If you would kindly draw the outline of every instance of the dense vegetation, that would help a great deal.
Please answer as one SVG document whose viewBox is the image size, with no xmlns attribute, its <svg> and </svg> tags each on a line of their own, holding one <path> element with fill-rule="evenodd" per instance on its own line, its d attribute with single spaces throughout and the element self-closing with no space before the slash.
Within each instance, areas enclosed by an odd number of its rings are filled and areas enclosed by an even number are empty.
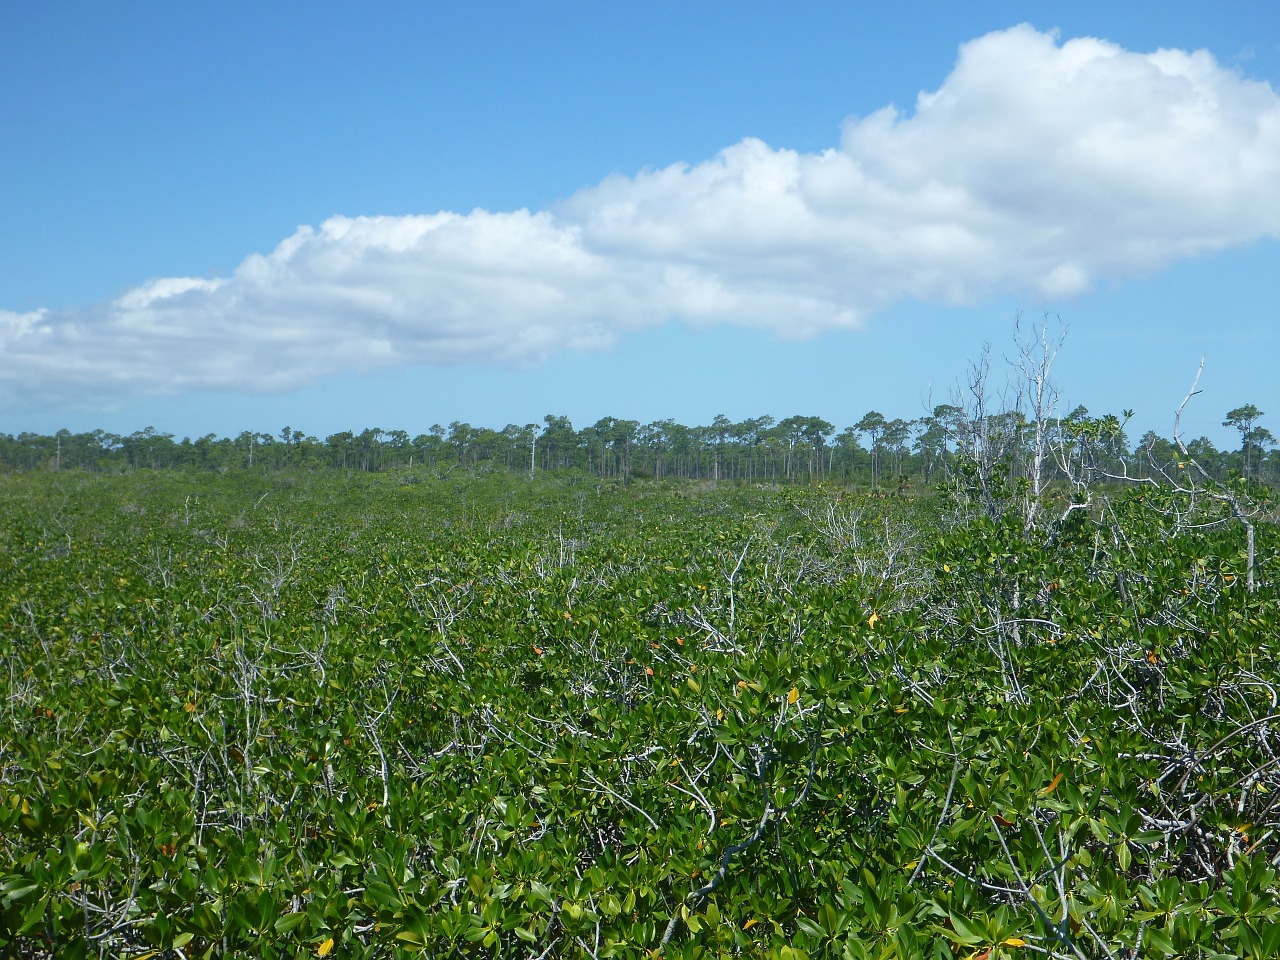
<svg viewBox="0 0 1280 960">
<path fill-rule="evenodd" d="M 0 944 L 19 957 L 404 956 L 1131 957 L 1280 956 L 1280 741 L 1276 661 L 1280 646 L 1276 511 L 1260 486 L 1216 484 L 1174 457 L 1170 480 L 1103 489 L 1092 483 L 1111 428 L 1090 421 L 1061 463 L 1071 478 L 1045 487 L 981 458 L 957 465 L 945 496 L 871 495 L 836 486 L 599 479 L 584 473 L 449 472 L 426 464 L 395 472 L 233 471 L 48 472 L 0 476 L 0 657 L 7 690 L 0 727 Z"/>
<path fill-rule="evenodd" d="M 146 428 L 124 436 L 106 432 L 0 435 L 0 469 L 204 469 L 223 470 L 338 469 L 377 472 L 415 467 L 529 471 L 579 468 L 602 478 L 625 477 L 770 481 L 828 479 L 872 485 L 901 484 L 912 477 L 929 484 L 951 475 L 972 437 L 972 403 L 939 405 L 927 416 L 915 419 L 889 418 L 874 410 L 841 431 L 819 416 L 794 416 L 779 420 L 767 415 L 734 423 L 722 415 L 706 426 L 687 426 L 670 420 L 648 423 L 607 417 L 579 430 L 565 416 L 547 415 L 541 424 L 510 425 L 498 430 L 456 422 L 413 436 L 407 431 L 375 428 L 335 433 L 322 440 L 287 426 L 277 435 L 246 430 L 233 438 L 209 434 L 194 440 Z M 1221 481 L 1234 473 L 1280 485 L 1280 454 L 1271 431 L 1256 422 L 1264 415 L 1251 404 L 1230 410 L 1223 424 L 1240 430 L 1241 446 L 1236 450 L 1220 450 L 1205 436 L 1188 442 L 1185 447 L 1210 476 Z M 1125 434 L 1125 423 L 1112 417 L 1115 426 L 1097 452 L 1111 468 L 1143 477 L 1178 460 L 1178 441 L 1149 432 L 1133 444 Z M 1008 438 L 1015 470 L 1024 471 L 1035 424 L 1015 410 L 986 418 L 988 428 Z M 1083 406 L 1048 425 L 1054 439 L 1067 440 L 1080 425 L 1094 420 Z"/>
</svg>

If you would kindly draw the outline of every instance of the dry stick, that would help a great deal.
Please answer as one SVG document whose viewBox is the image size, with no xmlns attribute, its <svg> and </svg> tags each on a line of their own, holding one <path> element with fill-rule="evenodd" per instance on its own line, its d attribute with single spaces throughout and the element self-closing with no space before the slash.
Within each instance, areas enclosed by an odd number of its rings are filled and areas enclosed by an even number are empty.
<svg viewBox="0 0 1280 960">
<path fill-rule="evenodd" d="M 993 817 L 989 817 L 989 821 L 995 830 L 997 837 L 1015 877 L 1021 888 L 1020 893 L 1032 907 L 1043 923 L 1050 929 L 1055 931 L 1058 939 L 1066 944 L 1082 960 L 1088 960 L 1070 937 L 1066 936 L 1065 923 L 1061 926 L 1055 925 L 1036 900 L 1016 864 L 999 825 Z M 1109 958 L 1114 959 L 1114 955 L 1099 938 L 1099 945 Z"/>
<path fill-rule="evenodd" d="M 735 593 L 735 582 L 747 554 L 752 538 L 748 537 L 735 566 L 732 572 L 726 576 L 729 589 L 729 622 L 728 626 L 730 642 L 734 643 L 736 616 Z"/>
<path fill-rule="evenodd" d="M 686 902 L 696 909 L 721 885 L 726 877 L 729 864 L 735 855 L 744 851 L 759 841 L 774 817 L 775 810 L 772 804 L 771 794 L 764 779 L 767 764 L 759 763 L 757 767 L 757 776 L 765 797 L 765 806 L 757 826 L 747 838 L 726 848 L 715 873 L 709 882 L 686 897 Z M 816 735 L 811 735 L 811 745 L 805 786 L 787 806 L 775 812 L 784 817 L 805 799 L 811 787 L 815 770 L 818 743 Z M 659 947 L 659 954 L 664 953 L 681 919 L 681 914 L 678 909 L 669 920 Z"/>
<path fill-rule="evenodd" d="M 1255 532 L 1253 524 L 1248 520 L 1240 506 L 1238 499 L 1228 491 L 1224 493 L 1210 493 L 1211 498 L 1228 503 L 1233 518 L 1241 522 L 1246 531 L 1247 551 L 1247 590 L 1251 593 L 1256 592 L 1255 565 Z M 1191 388 L 1176 411 L 1174 440 L 1179 450 L 1195 468 L 1205 481 L 1212 483 L 1212 479 L 1198 462 L 1191 457 L 1181 438 L 1180 423 L 1182 412 L 1188 401 L 1200 392 L 1197 388 L 1206 360 L 1202 357 Z"/>
<path fill-rule="evenodd" d="M 987 882 L 975 876 L 971 876 L 939 855 L 936 851 L 930 849 L 926 853 L 953 874 L 980 888 L 1002 894 L 1022 896 L 1022 892 L 1020 889 Z"/>
<path fill-rule="evenodd" d="M 678 784 L 672 783 L 671 786 L 678 791 L 696 799 L 700 802 L 710 817 L 710 825 L 707 831 L 707 837 L 713 833 L 717 825 L 717 817 L 714 809 L 705 796 L 698 788 L 696 783 L 684 768 L 680 761 L 680 769 L 689 780 L 693 790 L 687 790 Z"/>
<path fill-rule="evenodd" d="M 1228 733 L 1204 751 L 1191 751 L 1186 760 L 1186 770 L 1178 785 L 1177 791 L 1180 795 L 1185 788 L 1193 772 L 1198 768 L 1200 761 L 1213 755 L 1221 747 L 1233 738 L 1258 726 L 1280 719 L 1280 713 L 1265 716 L 1240 726 Z"/>
<path fill-rule="evenodd" d="M 760 840 L 768 826 L 773 810 L 772 805 L 766 802 L 761 818 L 753 832 L 744 840 L 725 849 L 718 868 L 711 881 L 688 896 L 687 901 L 699 903 L 711 892 L 717 888 L 727 874 L 728 865 L 734 855 L 747 849 Z M 664 951 L 666 946 L 670 941 L 681 918 L 680 912 L 676 911 L 670 919 L 663 936 L 660 947 L 660 952 Z"/>
<path fill-rule="evenodd" d="M 611 788 L 593 774 L 591 771 L 587 770 L 584 775 L 607 793 L 631 809 L 641 814 L 655 830 L 659 829 L 658 823 L 646 812 L 638 806 Z"/>
<path fill-rule="evenodd" d="M 941 814 L 932 835 L 923 852 L 908 882 L 909 887 L 915 882 L 925 863 L 949 810 L 950 805 L 961 765 L 961 756 L 958 750 L 955 755 L 952 774 Z M 963 749 L 963 739 L 961 745 Z"/>
</svg>

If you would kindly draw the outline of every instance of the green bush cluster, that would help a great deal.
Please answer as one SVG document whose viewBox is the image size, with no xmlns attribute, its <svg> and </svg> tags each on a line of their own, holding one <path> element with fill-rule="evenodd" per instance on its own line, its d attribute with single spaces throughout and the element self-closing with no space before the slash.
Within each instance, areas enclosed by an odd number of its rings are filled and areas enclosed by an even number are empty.
<svg viewBox="0 0 1280 960">
<path fill-rule="evenodd" d="M 660 483 L 608 486 L 584 477 L 138 474 L 116 477 L 68 474 L 0 477 L 0 673 L 7 687 L 0 727 L 0 945 L 21 957 L 771 957 L 1280 956 L 1280 737 L 1277 733 L 1275 526 L 1257 524 L 1257 590 L 1246 590 L 1242 531 L 1228 522 L 1186 528 L 1174 497 L 1146 487 L 1032 538 L 1012 519 L 947 523 L 931 500 L 870 499 L 837 489 Z"/>
</svg>

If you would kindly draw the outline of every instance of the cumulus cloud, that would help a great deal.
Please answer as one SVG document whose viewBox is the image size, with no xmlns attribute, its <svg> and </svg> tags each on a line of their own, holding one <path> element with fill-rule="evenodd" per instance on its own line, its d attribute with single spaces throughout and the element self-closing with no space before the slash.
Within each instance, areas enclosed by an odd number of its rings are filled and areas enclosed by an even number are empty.
<svg viewBox="0 0 1280 960">
<path fill-rule="evenodd" d="M 73 311 L 0 312 L 0 389 L 30 397 L 217 389 L 284 392 L 341 370 L 408 364 L 534 364 L 556 351 L 606 349 L 622 334 L 667 322 L 746 325 L 793 338 L 861 324 L 873 311 L 904 298 L 964 304 L 1007 291 L 1051 299 L 1078 294 L 1102 279 L 1124 278 L 1203 251 L 1280 235 L 1280 100 L 1269 85 L 1247 80 L 1203 51 L 1134 53 L 1099 39 L 1058 39 L 1024 25 L 963 44 L 953 71 L 936 91 L 921 93 L 910 113 L 891 107 L 845 122 L 838 147 L 808 155 L 747 138 L 708 160 L 606 179 L 548 210 L 329 219 L 318 228 L 302 227 L 268 255 L 251 255 L 228 279 L 154 279 L 112 301 Z"/>
</svg>

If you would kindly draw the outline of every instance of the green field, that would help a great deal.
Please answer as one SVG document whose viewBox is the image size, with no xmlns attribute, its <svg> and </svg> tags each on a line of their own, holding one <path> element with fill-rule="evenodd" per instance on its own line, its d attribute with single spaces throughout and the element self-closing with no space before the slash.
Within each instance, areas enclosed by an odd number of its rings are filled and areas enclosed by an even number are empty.
<svg viewBox="0 0 1280 960">
<path fill-rule="evenodd" d="M 1025 532 L 1020 517 L 969 517 L 940 495 L 874 496 L 833 486 L 600 480 L 586 475 L 137 472 L 111 476 L 64 472 L 0 477 L 0 949 L 19 957 L 935 957 L 1280 956 L 1280 680 L 1275 508 L 1252 512 L 1257 561 L 1248 569 L 1245 527 L 1224 502 L 1149 485 L 1116 492 Z"/>
</svg>

